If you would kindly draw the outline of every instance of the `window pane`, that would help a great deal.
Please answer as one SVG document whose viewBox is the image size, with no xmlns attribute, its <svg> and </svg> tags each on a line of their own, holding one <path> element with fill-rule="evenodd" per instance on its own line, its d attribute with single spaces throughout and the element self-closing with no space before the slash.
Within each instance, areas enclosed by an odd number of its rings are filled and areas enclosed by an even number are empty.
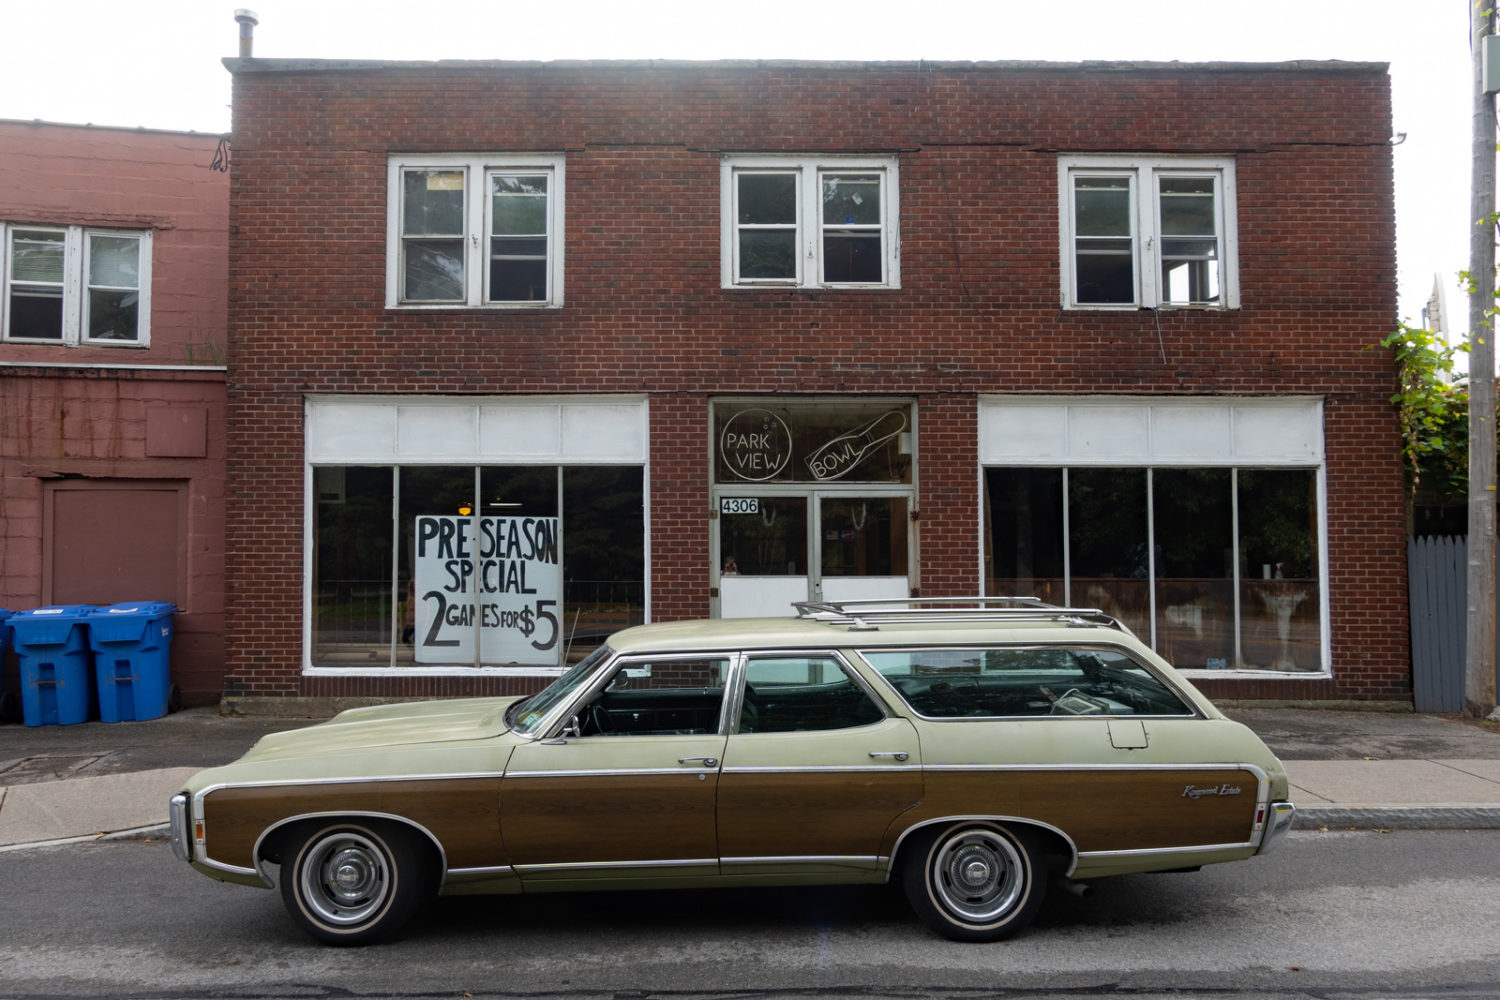
<svg viewBox="0 0 1500 1000">
<path fill-rule="evenodd" d="M 99 340 L 133 341 L 138 339 L 139 294 L 134 291 L 123 291 L 90 289 L 88 300 L 88 338 Z"/>
<path fill-rule="evenodd" d="M 435 235 L 464 235 L 464 171 L 434 169 L 430 170 L 407 170 L 403 172 L 404 195 L 403 216 L 403 234 L 410 236 Z"/>
<path fill-rule="evenodd" d="M 1086 648 L 998 648 L 969 650 L 863 651 L 861 655 L 886 677 L 916 712 L 927 717 L 1028 716 L 1179 716 L 1192 714 L 1188 706 L 1144 665 L 1117 651 Z"/>
<path fill-rule="evenodd" d="M 830 283 L 880 283 L 883 279 L 882 239 L 878 234 L 830 232 L 825 232 L 823 243 L 824 257 L 823 261 L 824 281 Z"/>
<path fill-rule="evenodd" d="M 796 235 L 794 230 L 780 230 L 768 231 L 742 230 L 739 234 L 739 276 L 743 279 L 794 279 L 796 275 Z"/>
<path fill-rule="evenodd" d="M 740 173 L 736 175 L 738 188 L 737 219 L 740 224 L 783 224 L 794 225 L 796 221 L 796 173 Z"/>
<path fill-rule="evenodd" d="M 24 289 L 13 285 L 11 290 L 10 311 L 7 333 L 9 337 L 62 340 L 62 296 L 60 290 L 40 289 Z"/>
<path fill-rule="evenodd" d="M 462 536 L 453 533 L 429 543 L 438 555 L 446 555 L 450 570 L 443 583 L 417 591 L 415 576 L 418 549 L 417 526 L 421 515 L 449 519 L 469 516 L 461 513 L 466 507 L 472 515 L 475 504 L 473 466 L 434 466 L 399 468 L 400 505 L 397 517 L 400 540 L 397 556 L 398 591 L 403 607 L 401 640 L 397 649 L 397 662 L 402 665 L 425 664 L 473 665 L 473 636 L 475 552 L 471 526 Z"/>
<path fill-rule="evenodd" d="M 993 468 L 986 470 L 986 533 L 990 546 L 986 577 L 986 594 L 999 596 L 1033 596 L 1060 606 L 1066 602 L 1063 585 L 1062 469 Z"/>
<path fill-rule="evenodd" d="M 601 693 L 579 712 L 581 737 L 702 735 L 719 732 L 724 688 L 729 664 L 727 659 L 663 660 L 625 660 Z"/>
<path fill-rule="evenodd" d="M 107 286 L 133 288 L 138 286 L 138 263 L 140 240 L 130 237 L 90 235 L 89 284 L 95 286 Z"/>
<path fill-rule="evenodd" d="M 1146 472 L 1143 468 L 1075 468 L 1068 471 L 1071 590 L 1067 600 L 1070 605 L 1099 608 L 1126 623 L 1137 635 L 1149 635 L 1150 613 Z"/>
<path fill-rule="evenodd" d="M 1079 236 L 1131 236 L 1133 232 L 1130 214 L 1130 179 L 1125 176 L 1115 177 L 1078 177 L 1074 179 L 1074 235 Z"/>
<path fill-rule="evenodd" d="M 1278 670 L 1317 670 L 1321 668 L 1320 587 L 1316 485 L 1316 473 L 1312 470 L 1240 469 L 1237 474 L 1241 569 L 1242 667 Z"/>
<path fill-rule="evenodd" d="M 1080 303 L 1132 303 L 1136 301 L 1134 261 L 1127 241 L 1080 241 L 1075 264 L 1076 301 Z M 1119 248 L 1122 243 L 1126 246 L 1122 253 Z"/>
<path fill-rule="evenodd" d="M 718 520 L 720 535 L 720 554 L 726 574 L 754 576 L 805 576 L 808 571 L 807 546 L 807 501 L 801 497 L 763 497 L 758 498 L 754 512 L 721 514 Z"/>
<path fill-rule="evenodd" d="M 11 247 L 11 278 L 16 281 L 61 283 L 63 279 L 64 257 L 64 234 L 15 229 L 12 234 Z"/>
<path fill-rule="evenodd" d="M 907 572 L 907 500 L 903 497 L 868 498 L 828 498 L 820 502 L 822 541 L 821 569 L 824 576 L 905 576 Z"/>
<path fill-rule="evenodd" d="M 408 240 L 404 242 L 405 264 L 403 299 L 410 301 L 464 301 L 464 253 L 462 240 Z"/>
<path fill-rule="evenodd" d="M 313 535 L 312 628 L 313 664 L 321 666 L 387 666 L 391 659 L 392 615 L 410 614 L 409 603 L 398 611 L 393 607 L 391 584 L 391 530 L 393 475 L 391 468 L 339 467 L 314 469 L 315 502 Z M 403 641 L 409 643 L 411 629 L 407 626 Z"/>
<path fill-rule="evenodd" d="M 842 176 L 824 175 L 822 183 L 823 211 L 823 223 L 831 225 L 879 224 L 881 220 L 880 213 L 880 181 L 878 176 L 869 175 L 855 176 Z"/>
<path fill-rule="evenodd" d="M 1234 665 L 1233 556 L 1231 478 L 1230 469 L 1155 469 L 1153 496 L 1157 544 L 1157 652 L 1181 668 L 1221 669 Z"/>
<path fill-rule="evenodd" d="M 771 409 L 755 404 L 718 402 L 714 406 L 716 454 L 715 481 L 719 483 L 760 482 L 818 482 L 911 483 L 912 410 L 910 404 L 893 405 L 887 401 L 862 401 L 851 398 L 845 400 L 778 403 Z"/>
<path fill-rule="evenodd" d="M 644 622 L 644 541 L 645 537 L 643 471 L 640 467 L 588 466 L 564 468 L 564 579 L 565 639 L 569 661 L 582 656 L 614 631 Z"/>
<path fill-rule="evenodd" d="M 884 713 L 863 690 L 846 675 L 834 659 L 815 657 L 771 657 L 752 659 L 747 666 L 746 683 L 739 724 L 739 733 L 756 733 L 826 731 L 869 725 L 884 718 Z"/>
<path fill-rule="evenodd" d="M 1214 193 L 1215 182 L 1213 178 L 1189 178 L 1164 176 L 1159 179 L 1161 231 L 1164 236 L 1217 236 L 1217 217 Z"/>
<path fill-rule="evenodd" d="M 547 297 L 547 264 L 545 260 L 517 260 L 497 259 L 491 261 L 489 302 L 504 302 L 545 301 Z"/>
<path fill-rule="evenodd" d="M 1161 291 L 1164 301 L 1174 303 L 1213 303 L 1219 301 L 1219 262 L 1213 259 L 1185 259 L 1175 255 L 1170 257 L 1164 256 L 1162 263 Z M 1169 252 L 1172 244 L 1184 242 L 1163 240 L 1164 252 Z"/>
<path fill-rule="evenodd" d="M 545 234 L 548 228 L 547 211 L 547 176 L 500 176 L 492 176 L 492 223 L 494 233 L 512 235 Z"/>
</svg>

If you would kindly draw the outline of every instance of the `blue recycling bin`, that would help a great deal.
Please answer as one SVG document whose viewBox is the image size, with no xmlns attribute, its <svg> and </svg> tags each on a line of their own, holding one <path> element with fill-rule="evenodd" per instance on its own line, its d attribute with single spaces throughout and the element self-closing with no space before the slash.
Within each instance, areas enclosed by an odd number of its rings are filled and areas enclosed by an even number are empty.
<svg viewBox="0 0 1500 1000">
<path fill-rule="evenodd" d="M 166 714 L 169 706 L 170 680 L 169 649 L 173 632 L 173 617 L 177 606 L 168 602 L 131 602 L 95 609 L 88 621 L 89 642 L 94 654 L 100 720 L 104 722 L 134 721 L 157 718 Z"/>
<path fill-rule="evenodd" d="M 92 657 L 87 638 L 87 621 L 94 607 L 87 605 L 62 605 L 16 612 L 6 622 L 20 667 L 23 722 L 29 726 L 82 723 L 88 720 L 93 702 L 93 682 Z"/>
<path fill-rule="evenodd" d="M 9 721 L 15 709 L 16 696 L 13 692 L 4 668 L 4 653 L 9 643 L 10 630 L 5 623 L 14 613 L 11 609 L 0 608 L 0 722 Z"/>
</svg>

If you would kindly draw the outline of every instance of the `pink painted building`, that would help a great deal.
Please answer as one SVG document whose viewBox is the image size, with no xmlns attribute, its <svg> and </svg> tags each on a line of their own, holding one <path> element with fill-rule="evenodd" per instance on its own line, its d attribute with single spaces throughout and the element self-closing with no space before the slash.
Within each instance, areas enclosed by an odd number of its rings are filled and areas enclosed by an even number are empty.
<svg viewBox="0 0 1500 1000">
<path fill-rule="evenodd" d="M 215 135 L 0 120 L 0 518 L 0 607 L 15 610 L 54 604 L 103 604 L 143 600 L 171 601 L 179 607 L 172 649 L 172 679 L 188 704 L 217 702 L 223 674 L 225 393 L 228 211 L 227 146 Z M 7 655 L 3 689 L 14 693 L 18 683 L 13 655 Z"/>
</svg>

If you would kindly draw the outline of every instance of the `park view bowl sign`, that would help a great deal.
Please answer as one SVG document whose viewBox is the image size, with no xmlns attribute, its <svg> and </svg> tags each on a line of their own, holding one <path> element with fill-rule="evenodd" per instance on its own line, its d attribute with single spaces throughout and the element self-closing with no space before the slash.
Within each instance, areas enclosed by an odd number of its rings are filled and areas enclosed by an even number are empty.
<svg viewBox="0 0 1500 1000">
<path fill-rule="evenodd" d="M 767 481 L 777 476 L 789 463 L 792 452 L 792 440 L 790 430 L 780 417 L 766 409 L 753 408 L 738 412 L 725 423 L 720 436 L 720 456 L 730 472 L 741 479 L 749 481 Z"/>
</svg>

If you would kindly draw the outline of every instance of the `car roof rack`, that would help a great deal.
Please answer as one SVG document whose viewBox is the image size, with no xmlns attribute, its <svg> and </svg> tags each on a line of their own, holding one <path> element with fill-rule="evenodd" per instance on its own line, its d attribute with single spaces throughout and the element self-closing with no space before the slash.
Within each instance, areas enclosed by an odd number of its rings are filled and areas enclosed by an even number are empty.
<svg viewBox="0 0 1500 1000">
<path fill-rule="evenodd" d="M 1059 607 L 1027 596 L 987 596 L 979 597 L 903 598 L 792 602 L 801 619 L 848 625 L 851 631 L 877 631 L 881 623 L 905 623 L 1061 622 L 1078 627 L 1100 625 L 1117 629 L 1129 635 L 1135 634 L 1119 620 L 1099 609 Z"/>
</svg>

